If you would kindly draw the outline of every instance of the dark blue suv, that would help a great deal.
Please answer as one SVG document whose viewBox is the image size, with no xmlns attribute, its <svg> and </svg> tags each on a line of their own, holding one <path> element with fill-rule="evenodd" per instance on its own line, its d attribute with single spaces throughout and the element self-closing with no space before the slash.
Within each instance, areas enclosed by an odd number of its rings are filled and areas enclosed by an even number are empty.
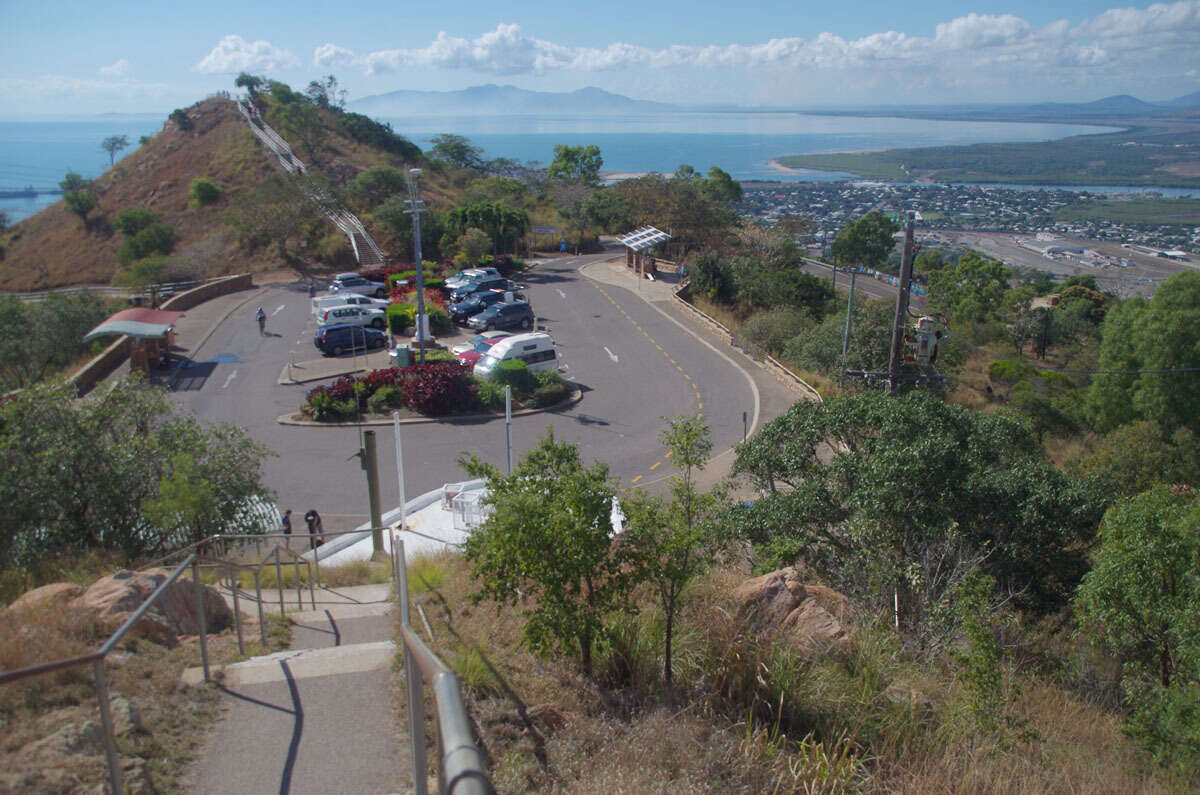
<svg viewBox="0 0 1200 795">
<path fill-rule="evenodd" d="M 314 344 L 323 354 L 338 356 L 347 351 L 364 351 L 368 349 L 386 347 L 389 337 L 383 332 L 375 329 L 362 327 L 355 324 L 335 324 L 319 328 L 314 338 Z"/>
<path fill-rule="evenodd" d="M 487 330 L 519 327 L 525 330 L 532 329 L 534 322 L 534 316 L 530 303 L 523 301 L 496 303 L 482 312 L 471 317 L 467 323 L 470 328 L 480 330 Z"/>
<path fill-rule="evenodd" d="M 469 317 L 480 312 L 497 303 L 503 301 L 506 293 L 499 290 L 491 290 L 472 294 L 461 301 L 451 304 L 447 308 L 448 313 L 453 322 L 465 323 Z"/>
</svg>

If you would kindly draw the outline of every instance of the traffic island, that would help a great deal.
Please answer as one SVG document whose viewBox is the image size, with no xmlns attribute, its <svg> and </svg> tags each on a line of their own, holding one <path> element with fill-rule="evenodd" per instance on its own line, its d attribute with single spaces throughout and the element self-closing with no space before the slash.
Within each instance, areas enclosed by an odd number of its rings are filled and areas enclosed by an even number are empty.
<svg viewBox="0 0 1200 795">
<path fill-rule="evenodd" d="M 350 427 L 378 425 L 390 425 L 394 422 L 393 413 L 400 414 L 400 424 L 409 424 L 444 422 L 460 422 L 464 423 L 481 422 L 505 418 L 504 409 L 468 413 L 437 415 L 423 415 L 406 408 L 396 408 L 383 412 L 363 412 L 361 419 L 347 420 L 315 420 L 301 412 L 296 412 L 279 416 L 276 423 L 283 425 L 314 427 Z M 567 395 L 556 404 L 534 407 L 514 408 L 511 415 L 515 417 L 562 410 L 575 405 L 582 400 L 584 390 L 569 384 Z"/>
</svg>

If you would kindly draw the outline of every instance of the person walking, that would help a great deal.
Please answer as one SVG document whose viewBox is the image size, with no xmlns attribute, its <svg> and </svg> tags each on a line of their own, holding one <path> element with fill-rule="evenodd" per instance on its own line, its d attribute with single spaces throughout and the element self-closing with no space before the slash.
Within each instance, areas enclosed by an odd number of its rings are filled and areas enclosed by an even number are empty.
<svg viewBox="0 0 1200 795">
<path fill-rule="evenodd" d="M 288 549 L 290 549 L 290 537 L 292 533 L 292 527 L 291 518 L 292 510 L 288 508 L 284 513 L 281 521 L 282 527 L 282 531 L 285 537 L 285 543 Z"/>
<path fill-rule="evenodd" d="M 310 536 L 310 548 L 314 550 L 324 543 L 323 534 L 323 527 L 321 518 L 318 512 L 314 509 L 310 509 L 304 516 Z"/>
<path fill-rule="evenodd" d="M 261 306 L 257 308 L 256 317 L 260 331 L 260 336 L 265 335 L 266 314 L 263 308 Z"/>
</svg>

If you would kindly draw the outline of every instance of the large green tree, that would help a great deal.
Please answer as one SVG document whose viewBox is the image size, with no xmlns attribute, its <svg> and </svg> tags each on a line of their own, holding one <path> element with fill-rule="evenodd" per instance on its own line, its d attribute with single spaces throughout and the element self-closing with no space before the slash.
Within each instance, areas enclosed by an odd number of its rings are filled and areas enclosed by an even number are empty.
<svg viewBox="0 0 1200 795">
<path fill-rule="evenodd" d="M 269 495 L 261 482 L 261 464 L 268 451 L 233 425 L 204 426 L 192 417 L 176 414 L 165 391 L 128 378 L 79 400 L 70 386 L 64 383 L 32 386 L 0 402 L 0 466 L 6 474 L 0 481 L 0 499 L 6 507 L 0 515 L 0 565 L 32 568 L 46 558 L 91 549 L 117 551 L 131 558 L 161 552 L 194 540 L 195 532 L 216 533 L 234 529 L 234 520 L 249 501 Z M 187 474 L 195 485 L 211 489 L 213 511 L 202 527 L 182 526 L 170 513 L 146 509 L 172 490 L 162 491 L 183 456 L 193 460 Z M 254 532 L 255 526 L 237 524 L 239 532 Z"/>
<path fill-rule="evenodd" d="M 1193 771 L 1200 758 L 1200 530 L 1200 500 L 1192 488 L 1159 486 L 1114 506 L 1104 517 L 1092 570 L 1085 576 L 1074 601 L 1083 631 L 1123 664 L 1125 697 L 1131 708 L 1130 729 L 1162 757 L 1188 763 Z"/>
<path fill-rule="evenodd" d="M 456 168 L 477 170 L 483 167 L 483 149 L 473 145 L 469 139 L 464 136 L 446 133 L 437 135 L 432 138 L 428 155 L 432 160 L 444 162 Z"/>
<path fill-rule="evenodd" d="M 554 147 L 554 158 L 548 169 L 548 178 L 570 183 L 579 183 L 590 186 L 599 185 L 599 172 L 604 163 L 599 147 L 595 145 L 582 145 L 576 146 L 559 144 Z"/>
<path fill-rule="evenodd" d="M 129 146 L 128 136 L 124 135 L 119 136 L 110 136 L 104 139 L 101 144 L 101 149 L 110 155 L 110 168 L 115 162 L 115 155 Z"/>
<path fill-rule="evenodd" d="M 1172 276 L 1158 287 L 1152 299 L 1131 298 L 1108 309 L 1103 325 L 1099 369 L 1112 372 L 1098 374 L 1092 381 L 1090 403 L 1095 422 L 1101 430 L 1108 430 L 1137 419 L 1157 422 L 1169 433 L 1182 426 L 1200 435 L 1200 401 L 1196 397 L 1200 372 L 1188 371 L 1200 367 L 1200 272 L 1184 271 Z"/>
<path fill-rule="evenodd" d="M 111 310 L 103 299 L 92 293 L 83 292 L 74 294 L 51 293 L 40 303 L 25 303 L 12 296 L 0 296 L 0 390 L 5 391 L 28 387 L 67 367 L 84 353 L 83 337 L 109 315 Z"/>
<path fill-rule="evenodd" d="M 880 211 L 871 211 L 855 221 L 846 224 L 839 232 L 832 246 L 833 253 L 838 262 L 845 265 L 860 265 L 865 267 L 876 268 L 883 264 L 895 245 L 894 235 L 901 227 L 888 215 Z"/>
<path fill-rule="evenodd" d="M 87 180 L 75 172 L 68 172 L 59 184 L 61 189 L 64 203 L 69 211 L 79 216 L 82 222 L 87 226 L 87 215 L 95 208 L 97 201 L 91 180 Z"/>
<path fill-rule="evenodd" d="M 526 621 L 523 641 L 536 651 L 546 651 L 556 647 L 579 655 L 584 673 L 591 675 L 594 649 L 605 632 L 604 618 L 626 597 L 628 574 L 619 545 L 615 549 L 610 539 L 614 486 L 605 463 L 584 466 L 576 446 L 557 440 L 550 430 L 507 476 L 474 455 L 463 454 L 458 461 L 471 476 L 486 478 L 491 515 L 469 537 L 463 549 L 479 587 L 474 598 L 521 604 Z"/>
<path fill-rule="evenodd" d="M 1084 548 L 1098 522 L 1103 501 L 1088 481 L 1072 481 L 1044 460 L 1034 435 L 1021 422 L 999 415 L 985 415 L 944 403 L 923 392 L 899 398 L 873 391 L 817 403 L 799 402 L 738 449 L 734 470 L 748 475 L 767 496 L 737 518 L 751 539 L 765 544 L 781 563 L 799 561 L 873 605 L 890 607 L 894 591 L 901 599 L 901 618 L 910 628 L 921 625 L 930 606 L 938 603 L 958 578 L 978 565 L 1004 589 L 1032 608 L 1052 608 L 1063 603 L 1084 571 Z"/>
<path fill-rule="evenodd" d="M 1005 301 L 1010 288 L 1008 270 L 1000 261 L 990 260 L 970 250 L 961 255 L 954 267 L 945 267 L 930 275 L 928 305 L 930 310 L 943 314 L 956 323 L 982 323 L 993 319 L 1010 307 Z"/>
</svg>

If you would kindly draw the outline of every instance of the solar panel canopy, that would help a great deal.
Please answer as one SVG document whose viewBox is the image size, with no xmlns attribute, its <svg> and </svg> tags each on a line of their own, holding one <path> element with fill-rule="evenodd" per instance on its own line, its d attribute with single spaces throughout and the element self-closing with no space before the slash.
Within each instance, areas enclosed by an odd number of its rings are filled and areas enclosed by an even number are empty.
<svg viewBox="0 0 1200 795">
<path fill-rule="evenodd" d="M 618 236 L 618 240 L 633 251 L 643 251 L 653 246 L 671 239 L 671 235 L 651 226 L 645 226 L 627 234 Z"/>
</svg>

